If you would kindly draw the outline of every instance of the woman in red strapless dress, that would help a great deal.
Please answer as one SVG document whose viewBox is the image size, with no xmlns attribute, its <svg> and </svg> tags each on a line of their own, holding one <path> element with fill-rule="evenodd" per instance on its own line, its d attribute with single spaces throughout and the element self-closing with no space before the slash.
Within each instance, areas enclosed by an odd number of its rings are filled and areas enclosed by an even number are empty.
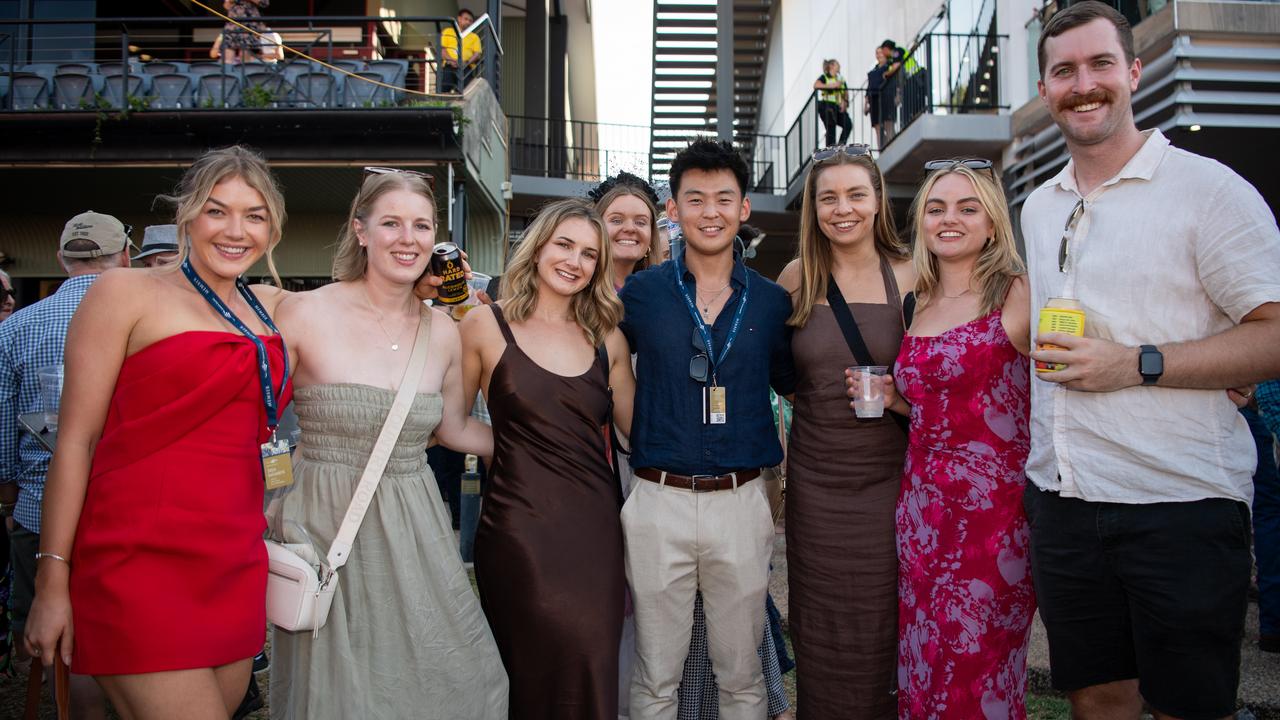
<svg viewBox="0 0 1280 720">
<path fill-rule="evenodd" d="M 185 175 L 175 198 L 183 269 L 110 269 L 94 282 L 72 322 L 67 336 L 60 434 L 46 485 L 36 598 L 26 630 L 26 646 L 48 666 L 57 652 L 78 673 L 94 676 L 123 718 L 227 718 L 240 702 L 249 677 L 251 659 L 264 642 L 267 558 L 263 541 L 261 443 L 270 438 L 269 419 L 289 401 L 285 347 L 269 318 L 279 294 L 273 291 L 252 292 L 237 279 L 280 240 L 284 201 L 263 159 L 244 148 L 234 147 L 206 153 Z"/>
</svg>

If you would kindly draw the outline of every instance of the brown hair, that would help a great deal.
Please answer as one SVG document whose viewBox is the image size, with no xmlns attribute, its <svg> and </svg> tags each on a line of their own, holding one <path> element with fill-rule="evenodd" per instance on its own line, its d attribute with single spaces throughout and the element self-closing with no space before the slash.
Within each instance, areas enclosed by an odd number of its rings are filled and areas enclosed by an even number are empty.
<svg viewBox="0 0 1280 720">
<path fill-rule="evenodd" d="M 914 227 L 913 264 L 917 274 L 915 292 L 923 308 L 935 299 L 934 292 L 939 283 L 938 262 L 936 256 L 929 251 L 925 235 L 924 222 L 928 196 L 939 179 L 949 174 L 958 174 L 968 179 L 973 185 L 977 199 L 992 222 L 992 237 L 988 239 L 979 255 L 973 270 L 973 279 L 980 288 L 980 315 L 985 315 L 1002 305 L 1014 278 L 1025 273 L 1025 267 L 1017 251 L 1005 194 L 1000 184 L 986 173 L 975 171 L 960 163 L 931 172 L 926 178 L 913 202 L 911 211 Z"/>
<path fill-rule="evenodd" d="M 571 312 L 593 346 L 599 346 L 622 319 L 623 307 L 613 287 L 611 263 L 611 245 L 603 222 L 589 200 L 573 198 L 556 201 L 545 206 L 521 238 L 501 283 L 502 311 L 511 322 L 522 322 L 532 313 L 537 303 L 539 281 L 536 264 L 539 251 L 553 237 L 556 230 L 562 223 L 574 219 L 584 220 L 593 226 L 600 240 L 599 260 L 586 288 L 578 292 L 571 300 Z"/>
<path fill-rule="evenodd" d="M 159 196 L 159 200 L 167 201 L 175 205 L 175 221 L 179 240 L 178 259 L 168 268 L 171 272 L 189 257 L 191 243 L 188 228 L 201 212 L 215 186 L 229 178 L 238 178 L 261 195 L 267 208 L 269 227 L 269 240 L 265 255 L 268 271 L 278 287 L 282 284 L 274 262 L 273 251 L 282 238 L 283 227 L 287 218 L 284 199 L 276 179 L 262 156 L 252 149 L 237 145 L 207 151 L 197 159 L 184 174 L 173 194 Z"/>
<path fill-rule="evenodd" d="M 646 206 L 650 214 L 650 246 L 645 255 L 636 263 L 633 272 L 637 272 L 645 269 L 654 264 L 652 259 L 653 244 L 657 237 L 656 221 L 658 212 L 655 204 L 643 188 L 625 183 L 619 183 L 602 195 L 599 200 L 595 202 L 595 211 L 603 218 L 607 213 L 610 205 L 618 198 L 629 195 L 639 198 Z M 606 228 L 606 241 L 608 241 L 607 226 Z"/>
<path fill-rule="evenodd" d="M 334 254 L 332 270 L 332 278 L 337 281 L 352 281 L 364 276 L 368 265 L 367 249 L 361 246 L 355 230 L 355 221 L 366 223 L 373 207 L 380 198 L 390 192 L 401 190 L 418 194 L 426 198 L 431 203 L 433 224 L 437 207 L 433 191 L 424 177 L 409 172 L 389 172 L 378 174 L 371 174 L 366 177 L 352 203 L 347 220 L 341 232 Z"/>
<path fill-rule="evenodd" d="M 1115 27 L 1127 64 L 1132 65 L 1136 57 L 1132 29 L 1127 19 L 1112 6 L 1096 0 L 1085 0 L 1055 13 L 1045 25 L 1038 41 L 1037 49 L 1040 79 L 1044 78 L 1046 70 L 1046 46 L 1047 40 L 1098 19 L 1105 19 Z"/>
<path fill-rule="evenodd" d="M 816 185 L 818 176 L 827 169 L 841 165 L 852 165 L 864 168 L 870 176 L 878 207 L 873 227 L 874 243 L 878 253 L 889 258 L 906 259 L 909 255 L 907 248 L 898 237 L 882 174 L 874 159 L 869 155 L 851 156 L 838 151 L 831 158 L 813 163 L 806 178 L 803 192 L 797 257 L 800 268 L 800 285 L 793 298 L 794 310 L 787 323 L 795 327 L 803 327 L 809 318 L 814 304 L 826 296 L 828 280 L 832 267 L 832 255 L 829 239 L 822 234 L 817 221 Z"/>
</svg>

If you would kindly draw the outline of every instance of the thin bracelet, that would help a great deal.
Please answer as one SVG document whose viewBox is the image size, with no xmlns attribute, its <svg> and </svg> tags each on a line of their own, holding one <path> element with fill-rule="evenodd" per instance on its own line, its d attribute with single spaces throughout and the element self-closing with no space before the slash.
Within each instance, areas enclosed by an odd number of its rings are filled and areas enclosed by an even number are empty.
<svg viewBox="0 0 1280 720">
<path fill-rule="evenodd" d="M 67 564 L 68 566 L 72 563 L 66 558 L 57 554 L 46 552 L 37 552 L 34 557 L 37 561 L 43 558 L 55 559 Z"/>
</svg>

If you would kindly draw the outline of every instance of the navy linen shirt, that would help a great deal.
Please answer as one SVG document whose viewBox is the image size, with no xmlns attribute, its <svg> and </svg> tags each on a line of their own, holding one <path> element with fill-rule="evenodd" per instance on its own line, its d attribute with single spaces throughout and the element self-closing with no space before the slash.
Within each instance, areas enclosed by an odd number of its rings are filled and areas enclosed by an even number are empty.
<svg viewBox="0 0 1280 720">
<path fill-rule="evenodd" d="M 636 391 L 631 439 L 633 468 L 651 467 L 683 475 L 719 474 L 780 464 L 783 456 L 773 418 L 769 392 L 771 384 L 782 395 L 794 391 L 794 369 L 790 349 L 790 328 L 785 325 L 792 309 L 788 294 L 779 286 L 736 261 L 731 278 L 732 294 L 711 328 L 715 355 L 722 353 L 748 274 L 750 281 L 747 304 L 739 333 L 716 377 L 726 392 L 727 423 L 714 426 L 703 422 L 702 384 L 689 377 L 689 362 L 696 351 L 693 345 L 694 323 L 676 282 L 673 261 L 629 276 L 620 296 L 626 309 L 621 327 L 636 357 Z M 685 269 L 684 276 L 691 297 L 696 292 L 694 276 Z"/>
</svg>

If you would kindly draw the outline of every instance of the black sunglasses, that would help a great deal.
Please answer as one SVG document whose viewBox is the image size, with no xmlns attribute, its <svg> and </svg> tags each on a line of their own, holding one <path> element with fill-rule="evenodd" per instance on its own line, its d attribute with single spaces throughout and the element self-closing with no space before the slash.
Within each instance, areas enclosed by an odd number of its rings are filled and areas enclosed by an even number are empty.
<svg viewBox="0 0 1280 720">
<path fill-rule="evenodd" d="M 12 288 L 0 286 L 0 301 L 6 298 L 11 297 L 16 298 L 16 292 Z"/>
<path fill-rule="evenodd" d="M 692 347 L 699 352 L 690 359 L 689 374 L 691 379 L 700 383 L 706 383 L 710 369 L 710 360 L 705 343 L 697 327 L 694 327 L 692 335 Z"/>
<path fill-rule="evenodd" d="M 1075 205 L 1064 227 L 1058 254 L 1059 266 L 1060 272 L 1065 272 L 1066 263 L 1069 258 L 1069 239 L 1073 235 L 1075 227 L 1083 213 L 1085 208 L 1083 199 L 1081 199 Z"/>
<path fill-rule="evenodd" d="M 371 175 L 402 174 L 417 177 L 423 179 L 434 191 L 434 176 L 430 174 L 414 170 L 377 166 L 368 166 L 363 168 L 364 177 Z"/>
<path fill-rule="evenodd" d="M 826 148 L 818 150 L 812 156 L 813 161 L 817 162 L 821 162 L 832 159 L 838 155 L 844 155 L 848 157 L 854 157 L 870 155 L 871 149 L 869 145 L 865 144 L 845 144 Z"/>
<path fill-rule="evenodd" d="M 925 172 L 931 172 L 941 170 L 949 170 L 962 166 L 974 171 L 986 171 L 994 178 L 993 162 L 989 160 L 980 158 L 972 158 L 968 159 L 945 159 L 928 161 L 924 165 Z"/>
</svg>

